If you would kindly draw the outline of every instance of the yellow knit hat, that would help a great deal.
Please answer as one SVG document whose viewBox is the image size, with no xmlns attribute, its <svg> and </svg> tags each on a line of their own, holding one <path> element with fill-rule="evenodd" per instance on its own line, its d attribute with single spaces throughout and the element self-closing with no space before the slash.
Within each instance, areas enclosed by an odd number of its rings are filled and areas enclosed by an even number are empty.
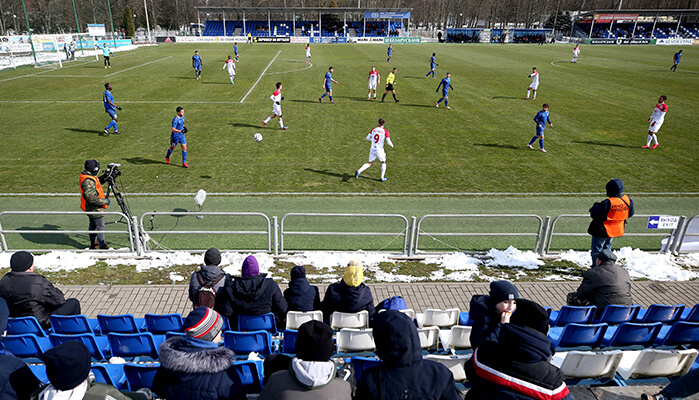
<svg viewBox="0 0 699 400">
<path fill-rule="evenodd" d="M 345 270 L 343 280 L 348 286 L 352 287 L 356 287 L 360 285 L 363 281 L 363 268 L 361 263 L 357 260 L 351 260 Z"/>
</svg>

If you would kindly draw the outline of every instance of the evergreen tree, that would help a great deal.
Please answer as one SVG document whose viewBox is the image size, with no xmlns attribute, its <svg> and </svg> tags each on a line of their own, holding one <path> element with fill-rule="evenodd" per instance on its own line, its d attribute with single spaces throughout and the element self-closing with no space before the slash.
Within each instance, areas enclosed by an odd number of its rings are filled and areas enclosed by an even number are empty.
<svg viewBox="0 0 699 400">
<path fill-rule="evenodd" d="M 123 19 L 123 23 L 122 28 L 124 29 L 126 37 L 135 37 L 135 30 L 133 17 L 133 13 L 130 7 L 128 5 L 124 7 Z"/>
</svg>

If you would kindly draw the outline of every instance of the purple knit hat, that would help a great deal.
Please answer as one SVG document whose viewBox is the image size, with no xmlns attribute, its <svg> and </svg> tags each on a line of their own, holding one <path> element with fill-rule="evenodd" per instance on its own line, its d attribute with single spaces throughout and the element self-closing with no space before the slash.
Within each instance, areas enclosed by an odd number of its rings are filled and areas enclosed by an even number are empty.
<svg viewBox="0 0 699 400">
<path fill-rule="evenodd" d="M 244 277 L 255 276 L 259 274 L 259 267 L 258 263 L 256 259 L 253 255 L 249 255 L 243 262 L 242 269 L 242 276 Z"/>
</svg>

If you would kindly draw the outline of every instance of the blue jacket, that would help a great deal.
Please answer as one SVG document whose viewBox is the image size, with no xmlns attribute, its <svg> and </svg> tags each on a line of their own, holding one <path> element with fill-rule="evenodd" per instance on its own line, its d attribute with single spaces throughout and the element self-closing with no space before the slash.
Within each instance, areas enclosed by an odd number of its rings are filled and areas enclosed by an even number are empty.
<svg viewBox="0 0 699 400">
<path fill-rule="evenodd" d="M 473 348 L 477 348 L 480 344 L 486 340 L 496 340 L 502 325 L 500 322 L 501 318 L 491 303 L 489 295 L 474 295 L 470 301 L 469 317 L 473 320 L 472 329 L 470 336 L 470 341 Z"/>
<path fill-rule="evenodd" d="M 288 287 L 284 292 L 284 297 L 288 304 L 288 311 L 300 311 L 305 312 L 309 311 L 320 310 L 320 300 L 318 287 L 310 284 L 306 278 L 298 278 L 290 281 Z"/>
<path fill-rule="evenodd" d="M 348 286 L 342 279 L 340 282 L 329 285 L 326 291 L 321 307 L 323 311 L 325 320 L 328 321 L 331 314 L 336 311 L 350 313 L 355 313 L 360 311 L 367 310 L 369 314 L 369 319 L 373 318 L 375 311 L 373 300 L 370 288 L 363 283 L 356 287 Z"/>
<path fill-rule="evenodd" d="M 452 373 L 442 364 L 429 360 L 423 360 L 417 330 L 410 318 L 404 314 L 394 310 L 388 310 L 380 314 L 375 321 L 374 328 L 374 338 L 378 354 L 382 361 L 380 365 L 364 371 L 358 383 L 355 395 L 355 399 L 413 399 L 436 400 L 461 400 L 455 385 Z"/>
<path fill-rule="evenodd" d="M 532 329 L 511 324 L 502 324 L 497 340 L 486 340 L 473 352 L 473 357 L 466 362 L 465 367 L 468 379 L 473 386 L 466 395 L 466 400 L 488 399 L 493 400 L 530 400 L 534 399 L 559 400 L 575 400 L 566 387 L 561 370 L 548 362 L 554 353 L 554 349 L 549 338 Z"/>
<path fill-rule="evenodd" d="M 156 373 L 153 383 L 153 391 L 161 398 L 165 398 L 169 400 L 210 400 L 229 399 L 242 400 L 247 399 L 237 374 L 232 367 L 235 355 L 230 349 L 196 339 L 181 337 L 172 337 L 164 342 L 160 347 L 159 357 L 161 365 Z"/>
<path fill-rule="evenodd" d="M 39 381 L 24 361 L 4 351 L 0 351 L 0 400 L 18 400 L 29 399 L 31 395 L 40 385 Z"/>
</svg>

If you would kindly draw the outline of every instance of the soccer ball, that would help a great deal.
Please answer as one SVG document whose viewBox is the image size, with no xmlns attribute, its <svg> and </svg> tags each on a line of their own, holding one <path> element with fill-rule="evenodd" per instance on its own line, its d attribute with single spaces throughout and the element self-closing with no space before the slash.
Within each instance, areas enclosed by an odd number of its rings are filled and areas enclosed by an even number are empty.
<svg viewBox="0 0 699 400">
<path fill-rule="evenodd" d="M 261 133 L 255 133 L 253 137 L 256 142 L 258 142 L 262 141 L 263 137 Z"/>
</svg>

